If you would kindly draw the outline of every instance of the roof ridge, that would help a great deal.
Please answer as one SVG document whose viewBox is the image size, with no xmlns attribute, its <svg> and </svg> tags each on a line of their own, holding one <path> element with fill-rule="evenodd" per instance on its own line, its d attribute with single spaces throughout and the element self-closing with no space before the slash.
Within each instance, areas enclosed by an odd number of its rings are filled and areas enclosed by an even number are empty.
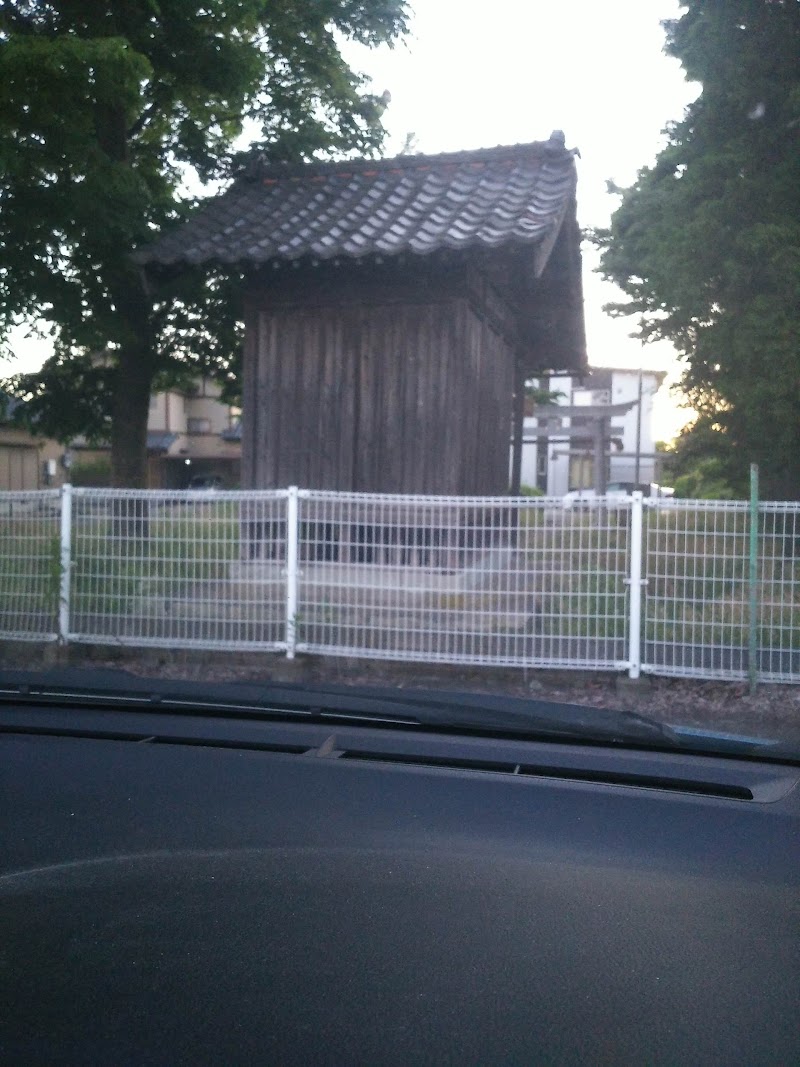
<svg viewBox="0 0 800 1067">
<path fill-rule="evenodd" d="M 336 174 L 346 175 L 373 171 L 415 170 L 474 162 L 478 164 L 529 159 L 566 157 L 576 155 L 576 149 L 566 150 L 563 132 L 555 129 L 548 140 L 431 154 L 420 153 L 374 158 L 357 157 L 349 159 L 292 163 L 270 162 L 261 155 L 254 156 L 237 176 L 237 180 L 261 181 L 300 177 L 312 177 Z"/>
</svg>

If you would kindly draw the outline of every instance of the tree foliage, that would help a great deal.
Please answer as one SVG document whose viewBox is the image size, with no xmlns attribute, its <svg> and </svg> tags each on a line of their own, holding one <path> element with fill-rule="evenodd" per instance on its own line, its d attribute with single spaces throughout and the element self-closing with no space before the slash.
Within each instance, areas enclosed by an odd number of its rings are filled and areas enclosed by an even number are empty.
<svg viewBox="0 0 800 1067">
<path fill-rule="evenodd" d="M 677 438 L 663 449 L 662 471 L 663 479 L 673 486 L 677 497 L 692 499 L 724 499 L 745 498 L 748 493 L 748 474 L 735 459 L 723 434 L 706 417 L 701 416 L 680 432 Z"/>
<path fill-rule="evenodd" d="M 128 253 L 186 216 L 193 203 L 180 193 L 187 174 L 205 181 L 229 179 L 244 160 L 234 147 L 247 121 L 257 130 L 255 149 L 275 160 L 299 160 L 316 154 L 371 153 L 381 145 L 383 102 L 346 63 L 338 46 L 344 38 L 370 45 L 392 41 L 405 30 L 405 0 L 211 0 L 201 5 L 181 0 L 0 0 L 0 337 L 16 322 L 46 320 L 54 336 L 55 354 L 41 375 L 25 376 L 14 384 L 16 394 L 30 399 L 40 427 L 55 428 L 62 439 L 78 426 L 95 436 L 110 427 L 115 483 L 143 485 L 148 397 L 154 380 L 182 374 L 187 366 L 217 373 L 230 383 L 238 356 L 236 278 L 199 272 L 153 282 L 131 263 Z"/>
<path fill-rule="evenodd" d="M 560 400 L 564 398 L 566 394 L 560 390 L 551 390 L 545 386 L 540 385 L 536 379 L 525 383 L 525 396 L 528 402 L 534 407 L 543 406 L 551 406 L 559 403 Z"/>
<path fill-rule="evenodd" d="M 703 90 L 681 119 L 668 129 L 668 143 L 652 167 L 641 170 L 634 185 L 625 190 L 608 230 L 599 232 L 602 274 L 620 285 L 630 300 L 610 307 L 613 314 L 639 315 L 642 339 L 668 338 L 685 361 L 683 388 L 700 417 L 699 435 L 709 446 L 712 434 L 734 482 L 744 482 L 749 462 L 760 463 L 764 490 L 776 497 L 800 498 L 800 4 L 795 0 L 683 0 L 684 16 L 666 24 L 668 52 L 680 60 L 689 79 L 699 82 Z"/>
</svg>

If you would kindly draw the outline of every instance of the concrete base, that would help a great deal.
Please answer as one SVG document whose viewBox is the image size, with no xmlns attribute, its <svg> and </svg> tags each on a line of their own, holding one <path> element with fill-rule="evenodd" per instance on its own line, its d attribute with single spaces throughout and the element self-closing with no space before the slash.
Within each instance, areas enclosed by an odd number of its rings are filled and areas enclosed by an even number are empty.
<svg viewBox="0 0 800 1067">
<path fill-rule="evenodd" d="M 484 554 L 475 566 L 459 571 L 441 571 L 430 568 L 330 562 L 301 563 L 298 569 L 298 612 L 305 626 L 346 627 L 356 625 L 384 631 L 395 628 L 426 633 L 533 633 L 537 612 L 536 577 L 505 549 Z M 138 618 L 209 621 L 240 621 L 250 623 L 276 623 L 284 618 L 286 597 L 286 568 L 281 560 L 260 560 L 230 563 L 227 578 L 195 583 L 167 583 L 154 579 L 143 584 L 131 613 Z"/>
</svg>

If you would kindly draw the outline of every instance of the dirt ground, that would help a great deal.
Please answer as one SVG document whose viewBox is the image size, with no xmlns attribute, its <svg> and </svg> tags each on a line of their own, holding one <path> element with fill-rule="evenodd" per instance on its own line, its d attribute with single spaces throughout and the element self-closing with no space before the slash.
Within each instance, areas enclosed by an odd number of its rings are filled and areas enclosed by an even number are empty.
<svg viewBox="0 0 800 1067">
<path fill-rule="evenodd" d="M 35 669 L 58 664 L 78 667 L 123 669 L 141 676 L 214 681 L 253 681 L 264 680 L 456 690 L 507 694 L 536 700 L 635 710 L 665 722 L 779 740 L 800 745 L 800 686 L 760 684 L 752 696 L 746 683 L 695 681 L 646 677 L 632 683 L 627 677 L 600 673 L 471 667 L 302 656 L 292 661 L 279 654 L 202 652 L 73 646 L 67 650 L 8 643 L 0 646 L 0 671 L 2 666 Z"/>
</svg>

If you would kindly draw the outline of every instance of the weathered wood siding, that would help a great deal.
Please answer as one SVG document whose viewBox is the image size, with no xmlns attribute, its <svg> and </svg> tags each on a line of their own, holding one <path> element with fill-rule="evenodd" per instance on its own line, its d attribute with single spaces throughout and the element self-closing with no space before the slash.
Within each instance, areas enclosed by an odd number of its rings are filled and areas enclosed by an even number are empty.
<svg viewBox="0 0 800 1067">
<path fill-rule="evenodd" d="M 470 301 L 463 303 L 465 371 L 462 391 L 464 398 L 463 425 L 460 433 L 469 480 L 462 491 L 466 493 L 487 494 L 506 493 L 509 483 L 509 450 L 514 378 L 514 350 L 509 342 L 499 334 L 496 325 Z M 469 479 L 470 468 L 476 474 Z"/>
<path fill-rule="evenodd" d="M 404 493 L 491 494 L 507 491 L 510 411 L 513 382 L 513 347 L 467 289 L 464 276 L 454 275 L 445 281 L 396 278 L 390 292 L 364 283 L 357 292 L 270 287 L 252 293 L 248 303 L 243 406 L 243 486 L 257 488 L 283 487 L 292 484 L 310 488 Z"/>
</svg>

